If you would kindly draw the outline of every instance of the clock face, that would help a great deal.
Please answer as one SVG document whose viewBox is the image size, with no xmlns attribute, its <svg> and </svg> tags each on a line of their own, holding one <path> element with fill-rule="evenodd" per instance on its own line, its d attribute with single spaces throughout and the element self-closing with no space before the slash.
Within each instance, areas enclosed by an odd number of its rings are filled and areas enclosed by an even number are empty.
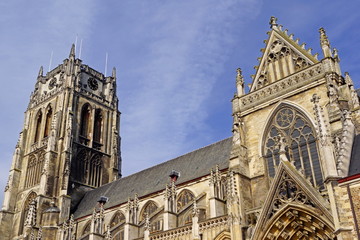
<svg viewBox="0 0 360 240">
<path fill-rule="evenodd" d="M 56 78 L 54 78 L 50 80 L 48 88 L 50 89 L 50 90 L 54 88 L 56 84 Z"/>
<path fill-rule="evenodd" d="M 96 90 L 98 89 L 98 84 L 97 80 L 93 78 L 89 78 L 87 82 L 88 82 L 88 86 L 91 88 L 89 89 Z"/>
</svg>

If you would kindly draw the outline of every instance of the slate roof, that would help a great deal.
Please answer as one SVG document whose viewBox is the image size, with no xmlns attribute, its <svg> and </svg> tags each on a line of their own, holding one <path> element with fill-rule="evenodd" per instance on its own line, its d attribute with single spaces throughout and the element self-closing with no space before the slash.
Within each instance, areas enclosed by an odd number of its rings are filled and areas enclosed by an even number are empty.
<svg viewBox="0 0 360 240">
<path fill-rule="evenodd" d="M 349 171 L 348 175 L 351 176 L 360 173 L 360 134 L 355 136 L 353 144 L 351 157 Z"/>
<path fill-rule="evenodd" d="M 232 142 L 232 137 L 223 140 L 168 161 L 147 169 L 102 186 L 86 193 L 74 213 L 74 217 L 78 218 L 86 215 L 91 214 L 100 196 L 105 196 L 109 198 L 108 202 L 106 203 L 105 208 L 113 207 L 119 204 L 127 202 L 128 198 L 129 197 L 133 198 L 136 193 L 141 197 L 153 193 L 164 190 L 166 185 L 169 181 L 169 173 L 173 170 L 179 171 L 181 175 L 176 184 L 180 184 L 209 174 L 211 169 L 218 165 L 220 170 L 228 168 L 230 154 Z"/>
</svg>

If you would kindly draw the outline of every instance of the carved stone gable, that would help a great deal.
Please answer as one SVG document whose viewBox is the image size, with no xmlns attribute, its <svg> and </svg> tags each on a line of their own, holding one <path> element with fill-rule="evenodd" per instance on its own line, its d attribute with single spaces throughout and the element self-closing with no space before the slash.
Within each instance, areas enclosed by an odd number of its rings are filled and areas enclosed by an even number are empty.
<svg viewBox="0 0 360 240">
<path fill-rule="evenodd" d="M 254 231 L 253 239 L 274 239 L 270 236 L 274 233 L 273 228 L 279 228 L 279 226 L 271 225 L 273 223 L 282 224 L 276 219 L 283 219 L 281 220 L 290 222 L 293 226 L 301 222 L 293 220 L 290 215 L 296 212 L 307 215 L 306 211 L 316 212 L 320 217 L 316 221 L 328 224 L 328 229 L 332 229 L 333 226 L 329 202 L 321 195 L 319 191 L 314 188 L 307 179 L 303 177 L 297 169 L 289 162 L 280 162 L 277 172 L 272 182 L 264 204 L 256 225 Z M 293 227 L 282 234 L 287 234 L 290 232 L 299 234 L 302 230 L 302 228 L 299 224 L 299 227 Z M 263 238 L 265 233 L 267 238 Z"/>
<path fill-rule="evenodd" d="M 305 44 L 299 45 L 299 39 L 293 40 L 293 34 L 288 35 L 286 30 L 282 31 L 281 25 L 272 26 L 272 30 L 270 31 L 268 40 L 265 40 L 266 45 L 265 49 L 262 49 L 263 54 L 259 61 L 259 65 L 254 67 L 256 69 L 256 73 L 250 91 L 251 92 L 284 78 L 290 75 L 318 62 L 315 55 L 311 55 L 311 49 L 305 49 Z"/>
</svg>

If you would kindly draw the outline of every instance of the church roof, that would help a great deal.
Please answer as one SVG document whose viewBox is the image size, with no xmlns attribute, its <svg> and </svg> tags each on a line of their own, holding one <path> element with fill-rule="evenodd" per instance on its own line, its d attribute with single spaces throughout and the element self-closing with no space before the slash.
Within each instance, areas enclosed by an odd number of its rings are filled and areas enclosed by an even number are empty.
<svg viewBox="0 0 360 240">
<path fill-rule="evenodd" d="M 169 175 L 172 170 L 178 171 L 182 174 L 176 183 L 178 185 L 209 174 L 211 169 L 218 165 L 220 170 L 228 168 L 229 161 L 232 142 L 232 137 L 223 140 L 168 161 L 147 169 L 102 186 L 96 189 L 87 192 L 74 213 L 74 217 L 78 218 L 86 215 L 91 214 L 100 196 L 105 196 L 109 198 L 108 202 L 106 203 L 105 208 L 109 208 L 127 202 L 129 197 L 133 198 L 136 193 L 140 198 L 149 194 L 164 190 L 166 185 L 169 181 Z"/>
</svg>

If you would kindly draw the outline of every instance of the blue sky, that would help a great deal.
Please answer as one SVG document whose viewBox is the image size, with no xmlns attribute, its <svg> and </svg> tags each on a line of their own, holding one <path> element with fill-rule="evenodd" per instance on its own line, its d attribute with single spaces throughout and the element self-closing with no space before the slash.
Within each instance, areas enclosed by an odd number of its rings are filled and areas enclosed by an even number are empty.
<svg viewBox="0 0 360 240">
<path fill-rule="evenodd" d="M 129 0 L 109 1 L 44 1 L 1 1 L 0 6 L 0 71 L 2 91 L 0 98 L 2 113 L 0 120 L 0 196 L 2 200 L 13 151 L 23 124 L 23 113 L 26 109 L 40 66 L 48 71 L 50 56 L 53 51 L 52 68 L 57 66 L 68 56 L 71 44 L 82 39 L 81 60 L 99 71 L 105 72 L 105 56 L 108 52 L 108 75 L 113 66 L 117 68 L 118 86 L 118 96 L 120 100 L 123 171 L 124 176 L 231 136 L 231 99 L 235 91 L 235 69 L 241 66 L 245 79 L 249 83 L 262 48 L 267 37 L 270 16 L 276 16 L 281 24 L 309 47 L 320 53 L 318 28 L 322 27 L 326 29 L 331 45 L 339 50 L 343 73 L 348 70 L 358 89 L 360 85 L 360 27 L 360 1 L 355 0 L 343 1 L 318 1 L 202 0 L 167 1 L 163 0 L 141 1 Z M 79 45 L 75 54 L 79 55 Z"/>
</svg>

